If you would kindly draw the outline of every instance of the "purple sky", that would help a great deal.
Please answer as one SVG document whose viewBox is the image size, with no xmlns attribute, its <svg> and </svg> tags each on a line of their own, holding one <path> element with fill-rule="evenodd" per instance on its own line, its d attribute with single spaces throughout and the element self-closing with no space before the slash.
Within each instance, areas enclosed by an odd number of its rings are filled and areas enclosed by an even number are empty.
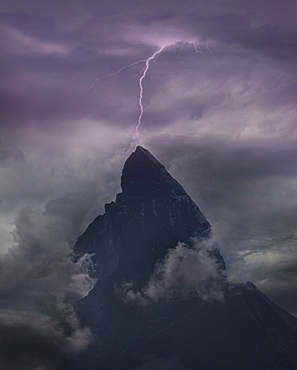
<svg viewBox="0 0 297 370">
<path fill-rule="evenodd" d="M 215 0 L 160 1 L 52 0 L 1 0 L 1 75 L 0 208 L 1 266 L 9 259 L 12 266 L 1 273 L 5 278 L 15 276 L 20 260 L 25 267 L 21 273 L 23 282 L 28 280 L 28 271 L 35 271 L 36 239 L 41 243 L 46 229 L 53 240 L 38 260 L 49 258 L 62 251 L 66 255 L 76 238 L 97 214 L 102 213 L 104 203 L 112 200 L 118 191 L 122 165 L 134 148 L 134 132 L 139 113 L 139 80 L 145 63 L 136 64 L 113 76 L 103 78 L 136 61 L 148 58 L 163 45 L 169 45 L 152 63 L 144 81 L 144 114 L 139 131 L 141 144 L 161 161 L 197 203 L 212 225 L 230 273 L 239 281 L 251 280 L 273 300 L 297 316 L 297 145 L 296 123 L 297 69 L 297 5 L 295 0 Z M 53 223 L 63 219 L 65 230 L 54 236 Z M 11 298 L 6 305 L 15 310 L 18 304 Z M 5 254 L 13 242 L 16 253 Z M 7 286 L 2 283 L 0 294 L 7 294 Z M 14 290 L 22 289 L 16 280 Z M 33 231 L 24 233 L 24 226 Z M 43 221 L 37 221 L 40 213 Z"/>
</svg>

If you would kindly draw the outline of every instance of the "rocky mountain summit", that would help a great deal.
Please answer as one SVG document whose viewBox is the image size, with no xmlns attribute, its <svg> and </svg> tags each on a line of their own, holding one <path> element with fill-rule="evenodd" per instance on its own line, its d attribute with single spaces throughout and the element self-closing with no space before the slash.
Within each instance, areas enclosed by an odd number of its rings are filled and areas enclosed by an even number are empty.
<svg viewBox="0 0 297 370">
<path fill-rule="evenodd" d="M 125 162 L 121 179 L 122 193 L 118 194 L 115 201 L 105 205 L 105 214 L 97 217 L 79 238 L 74 248 L 73 258 L 77 259 L 86 252 L 92 255 L 94 270 L 90 273 L 99 280 L 89 295 L 77 303 L 76 308 L 83 324 L 91 329 L 94 339 L 88 348 L 76 358 L 68 360 L 60 369 L 118 370 L 165 369 L 211 370 L 250 369 L 256 370 L 273 369 L 297 369 L 297 320 L 272 302 L 249 281 L 246 285 L 229 282 L 224 261 L 217 246 L 211 244 L 211 226 L 198 207 L 187 194 L 183 188 L 147 150 L 139 146 Z"/>
</svg>

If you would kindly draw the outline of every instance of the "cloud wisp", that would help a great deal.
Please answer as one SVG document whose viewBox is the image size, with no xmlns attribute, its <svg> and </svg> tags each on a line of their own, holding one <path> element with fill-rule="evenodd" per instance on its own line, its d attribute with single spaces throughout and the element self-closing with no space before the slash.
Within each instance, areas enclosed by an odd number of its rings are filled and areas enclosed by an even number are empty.
<svg viewBox="0 0 297 370">
<path fill-rule="evenodd" d="M 150 303 L 155 303 L 161 300 L 168 300 L 180 298 L 184 299 L 191 296 L 197 296 L 206 302 L 219 301 L 224 302 L 224 297 L 223 288 L 226 281 L 226 276 L 225 271 L 221 270 L 214 257 L 212 256 L 209 242 L 205 243 L 196 241 L 194 247 L 190 247 L 183 243 L 179 243 L 175 248 L 168 251 L 164 258 L 157 262 L 153 272 L 145 286 L 140 290 L 133 290 L 133 282 L 127 282 L 121 287 L 116 287 L 116 293 L 127 303 L 145 306 Z"/>
</svg>

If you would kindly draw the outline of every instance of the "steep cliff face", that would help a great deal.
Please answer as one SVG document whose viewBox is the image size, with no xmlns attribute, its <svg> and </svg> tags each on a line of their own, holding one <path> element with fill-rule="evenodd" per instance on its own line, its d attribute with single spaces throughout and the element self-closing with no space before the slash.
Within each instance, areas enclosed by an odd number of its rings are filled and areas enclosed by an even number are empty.
<svg viewBox="0 0 297 370">
<path fill-rule="evenodd" d="M 116 201 L 106 205 L 104 215 L 97 217 L 78 240 L 74 248 L 74 259 L 87 252 L 93 254 L 94 273 L 98 281 L 91 293 L 78 303 L 76 308 L 83 323 L 91 328 L 94 340 L 87 350 L 74 360 L 70 359 L 61 369 L 117 370 L 150 369 L 219 370 L 242 369 L 246 370 L 281 369 L 297 369 L 297 320 L 275 305 L 251 283 L 244 284 L 228 284 L 224 260 L 217 247 L 206 249 L 198 246 L 209 239 L 212 229 L 198 207 L 158 161 L 145 148 L 137 147 L 136 151 L 126 161 L 121 178 L 122 192 L 116 196 Z"/>
</svg>

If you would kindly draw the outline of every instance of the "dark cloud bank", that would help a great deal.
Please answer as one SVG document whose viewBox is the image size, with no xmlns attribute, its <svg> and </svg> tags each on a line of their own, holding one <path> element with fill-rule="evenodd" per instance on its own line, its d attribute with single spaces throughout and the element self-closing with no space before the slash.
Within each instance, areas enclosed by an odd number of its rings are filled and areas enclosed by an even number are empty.
<svg viewBox="0 0 297 370">
<path fill-rule="evenodd" d="M 170 44 L 152 65 L 145 81 L 144 106 L 145 112 L 140 130 L 142 145 L 146 147 L 164 164 L 198 204 L 213 226 L 215 242 L 219 243 L 230 273 L 237 281 L 251 280 L 277 303 L 296 315 L 297 311 L 296 202 L 296 100 L 297 74 L 296 1 L 290 1 L 167 1 L 34 1 L 4 0 L 1 4 L 1 29 L 0 214 L 1 227 L 0 294 L 1 367 L 5 369 L 54 369 L 62 356 L 82 350 L 91 338 L 88 329 L 81 327 L 73 310 L 73 303 L 85 295 L 93 284 L 88 275 L 88 257 L 75 266 L 68 258 L 76 238 L 118 190 L 121 167 L 131 151 L 131 142 L 138 115 L 138 80 L 143 67 L 142 63 L 136 64 L 116 75 L 103 78 L 136 61 L 146 59 L 164 43 Z M 182 244 L 158 266 L 144 290 L 136 293 L 126 287 L 131 299 L 143 302 L 159 299 L 156 295 L 179 286 L 180 281 L 203 294 L 203 286 L 182 271 L 191 271 L 192 263 L 207 266 L 209 261 L 198 251 L 184 255 L 179 281 L 172 279 L 176 261 L 184 251 Z M 162 365 L 155 359 L 149 358 L 147 364 Z M 207 274 L 200 277 L 203 283 L 209 278 Z M 217 273 L 209 267 L 208 273 L 213 276 Z"/>
</svg>

